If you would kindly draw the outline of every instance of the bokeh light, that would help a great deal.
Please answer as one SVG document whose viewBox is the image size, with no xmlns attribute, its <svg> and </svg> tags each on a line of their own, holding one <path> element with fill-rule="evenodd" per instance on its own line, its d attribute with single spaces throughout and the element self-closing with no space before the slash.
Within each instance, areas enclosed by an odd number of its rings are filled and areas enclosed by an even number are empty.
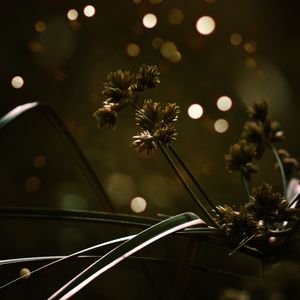
<svg viewBox="0 0 300 300">
<path fill-rule="evenodd" d="M 164 42 L 164 39 L 160 37 L 156 37 L 154 38 L 153 38 L 152 42 L 152 46 L 153 48 L 158 50 L 159 49 L 160 49 Z"/>
<path fill-rule="evenodd" d="M 24 83 L 24 81 L 22 77 L 20 76 L 16 76 L 14 77 L 13 77 L 11 81 L 11 85 L 16 89 L 19 89 L 23 87 Z"/>
<path fill-rule="evenodd" d="M 89 18 L 94 16 L 96 12 L 96 11 L 95 7 L 91 5 L 87 5 L 86 7 L 85 5 L 83 12 L 86 17 L 90 17 Z"/>
<path fill-rule="evenodd" d="M 46 160 L 44 156 L 42 155 L 36 155 L 33 159 L 33 164 L 35 168 L 43 168 L 45 166 L 46 162 Z"/>
<path fill-rule="evenodd" d="M 40 188 L 41 185 L 40 180 L 38 177 L 34 176 L 30 176 L 26 178 L 25 181 L 24 185 L 27 192 L 32 193 L 33 193 L 37 192 Z"/>
<path fill-rule="evenodd" d="M 255 41 L 248 41 L 250 42 L 246 42 L 244 45 L 244 50 L 249 53 L 254 53 L 256 51 L 257 47 L 257 46 Z"/>
<path fill-rule="evenodd" d="M 130 208 L 136 213 L 140 213 L 146 210 L 147 204 L 146 200 L 142 197 L 138 196 L 133 198 L 130 203 Z"/>
<path fill-rule="evenodd" d="M 70 9 L 67 13 L 67 17 L 70 21 L 74 21 L 78 18 L 78 14 L 77 10 L 73 9 Z"/>
<path fill-rule="evenodd" d="M 28 45 L 30 50 L 34 53 L 36 54 L 39 53 L 43 52 L 43 50 L 44 50 L 42 45 L 39 42 L 35 41 L 30 41 Z"/>
<path fill-rule="evenodd" d="M 255 69 L 256 67 L 256 61 L 252 58 L 247 58 L 245 61 L 245 67 L 251 70 Z"/>
<path fill-rule="evenodd" d="M 203 109 L 201 105 L 199 104 L 193 104 L 191 105 L 190 105 L 188 109 L 188 113 L 189 117 L 193 119 L 197 119 L 201 118 L 201 117 L 203 114 Z"/>
<path fill-rule="evenodd" d="M 227 131 L 229 127 L 229 126 L 228 122 L 224 119 L 219 119 L 215 122 L 214 127 L 215 131 L 219 133 L 223 133 Z"/>
<path fill-rule="evenodd" d="M 40 20 L 41 21 L 37 21 L 35 24 L 35 29 L 36 31 L 41 33 L 42 32 L 46 30 L 46 26 L 47 27 L 45 22 Z"/>
<path fill-rule="evenodd" d="M 168 56 L 169 61 L 173 63 L 177 63 L 181 60 L 182 56 L 180 52 L 178 51 L 173 52 L 169 57 Z"/>
<path fill-rule="evenodd" d="M 222 111 L 226 111 L 230 110 L 232 106 L 232 102 L 231 98 L 230 98 L 227 96 L 221 96 L 217 101 L 217 105 L 218 109 Z"/>
<path fill-rule="evenodd" d="M 132 177 L 126 174 L 120 172 L 116 172 L 114 173 L 113 173 L 108 177 L 106 181 L 106 185 L 107 191 L 109 195 L 117 205 L 128 205 L 128 201 L 133 197 L 136 192 L 135 182 L 133 181 Z"/>
<path fill-rule="evenodd" d="M 243 40 L 242 35 L 238 33 L 233 33 L 230 37 L 230 43 L 235 46 L 237 46 L 241 44 Z"/>
<path fill-rule="evenodd" d="M 157 22 L 157 18 L 154 14 L 150 13 L 149 13 L 144 16 L 142 21 L 144 26 L 149 29 L 154 28 L 156 26 Z"/>
<path fill-rule="evenodd" d="M 177 47 L 174 42 L 170 41 L 167 41 L 163 43 L 160 49 L 161 54 L 171 62 L 175 63 L 180 61 L 182 56 L 181 57 L 181 53 L 177 50 Z"/>
<path fill-rule="evenodd" d="M 212 17 L 208 16 L 204 16 L 200 18 L 199 18 L 196 23 L 196 28 L 199 33 L 203 35 L 208 35 L 212 33 L 215 29 L 216 25 L 214 20 Z"/>
<path fill-rule="evenodd" d="M 126 50 L 127 54 L 132 57 L 135 57 L 139 55 L 140 53 L 140 48 L 137 44 L 133 43 L 132 43 L 128 45 L 127 44 Z"/>
<path fill-rule="evenodd" d="M 23 278 L 24 279 L 28 279 L 30 277 L 31 273 L 31 271 L 27 268 L 22 268 L 19 272 L 19 276 Z"/>
<path fill-rule="evenodd" d="M 181 10 L 177 8 L 174 8 L 170 10 L 168 16 L 168 20 L 170 24 L 174 25 L 178 25 L 182 23 L 183 21 L 184 16 L 182 11 Z"/>
</svg>

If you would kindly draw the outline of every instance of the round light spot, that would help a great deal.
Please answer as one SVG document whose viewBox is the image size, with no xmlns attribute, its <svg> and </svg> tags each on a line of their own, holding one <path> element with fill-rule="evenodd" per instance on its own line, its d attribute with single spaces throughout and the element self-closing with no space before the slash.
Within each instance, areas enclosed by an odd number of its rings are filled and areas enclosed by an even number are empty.
<svg viewBox="0 0 300 300">
<path fill-rule="evenodd" d="M 235 33 L 231 35 L 230 38 L 230 43 L 235 46 L 237 46 L 241 44 L 243 39 L 241 34 L 237 33 Z"/>
<path fill-rule="evenodd" d="M 257 46 L 255 41 L 251 41 L 244 44 L 244 50 L 249 53 L 254 53 L 256 50 Z"/>
<path fill-rule="evenodd" d="M 251 70 L 255 69 L 256 65 L 256 61 L 252 58 L 249 58 L 245 60 L 245 67 Z"/>
<path fill-rule="evenodd" d="M 135 183 L 132 178 L 128 175 L 123 173 L 117 172 L 111 174 L 110 175 L 107 180 L 106 185 L 107 191 L 109 195 L 112 199 L 117 205 L 128 205 L 128 203 L 129 199 L 133 198 L 136 193 L 136 188 Z"/>
<path fill-rule="evenodd" d="M 87 5 L 86 7 L 85 5 L 83 12 L 86 17 L 90 17 L 89 18 L 94 16 L 96 12 L 95 7 L 91 5 Z"/>
<path fill-rule="evenodd" d="M 154 14 L 150 13 L 144 16 L 142 21 L 144 26 L 145 26 L 145 27 L 150 29 L 155 27 L 157 23 L 157 18 Z"/>
<path fill-rule="evenodd" d="M 22 268 L 19 272 L 19 276 L 23 278 L 24 279 L 28 279 L 30 277 L 31 273 L 29 269 L 27 268 Z"/>
<path fill-rule="evenodd" d="M 46 160 L 44 156 L 42 155 L 38 155 L 34 157 L 33 160 L 33 164 L 35 168 L 43 168 L 45 166 Z"/>
<path fill-rule="evenodd" d="M 27 192 L 32 193 L 37 192 L 40 188 L 41 183 L 39 178 L 34 176 L 31 176 L 25 179 L 25 188 Z"/>
<path fill-rule="evenodd" d="M 155 49 L 160 49 L 162 45 L 164 42 L 164 40 L 160 37 L 155 37 L 152 41 L 152 47 Z"/>
<path fill-rule="evenodd" d="M 37 21 L 35 24 L 35 30 L 38 32 L 42 32 L 46 30 L 46 26 L 47 27 L 45 22 L 40 20 L 41 21 Z"/>
<path fill-rule="evenodd" d="M 171 41 L 167 41 L 163 43 L 160 50 L 162 55 L 167 58 L 171 57 L 177 50 L 176 44 Z"/>
<path fill-rule="evenodd" d="M 196 23 L 196 28 L 199 33 L 203 35 L 208 35 L 212 33 L 215 29 L 216 25 L 214 20 L 212 17 L 208 16 L 204 16 L 200 18 L 199 18 Z"/>
<path fill-rule="evenodd" d="M 70 9 L 67 13 L 67 17 L 70 21 L 74 21 L 78 18 L 78 14 L 77 10 L 73 9 Z"/>
<path fill-rule="evenodd" d="M 41 53 L 43 51 L 43 47 L 39 42 L 35 41 L 30 41 L 28 45 L 30 50 L 34 53 Z"/>
<path fill-rule="evenodd" d="M 132 43 L 132 44 L 127 45 L 126 50 L 127 54 L 132 57 L 135 57 L 139 55 L 140 53 L 140 47 L 136 44 Z"/>
<path fill-rule="evenodd" d="M 201 105 L 197 104 L 193 104 L 191 105 L 190 105 L 188 109 L 188 113 L 189 117 L 193 119 L 197 119 L 201 118 L 201 117 L 203 114 L 203 109 Z"/>
<path fill-rule="evenodd" d="M 232 105 L 232 100 L 227 96 L 221 96 L 217 101 L 217 106 L 219 110 L 223 111 L 227 111 L 231 109 Z"/>
<path fill-rule="evenodd" d="M 174 63 L 178 63 L 181 59 L 182 57 L 180 52 L 176 51 L 172 53 L 173 54 L 168 57 L 168 58 L 170 62 Z"/>
<path fill-rule="evenodd" d="M 144 211 L 145 211 L 147 204 L 146 200 L 144 198 L 140 197 L 136 197 L 132 199 L 130 204 L 130 208 L 136 213 L 140 213 Z"/>
<path fill-rule="evenodd" d="M 170 24 L 174 25 L 178 25 L 182 23 L 184 17 L 183 13 L 180 9 L 176 8 L 172 8 L 174 9 L 171 9 L 168 15 L 168 20 Z"/>
<path fill-rule="evenodd" d="M 12 86 L 16 89 L 19 89 L 23 87 L 24 83 L 24 81 L 22 77 L 20 76 L 16 76 L 12 78 L 11 82 Z"/>
<path fill-rule="evenodd" d="M 219 119 L 215 122 L 214 127 L 214 129 L 219 133 L 223 133 L 227 131 L 229 126 L 228 122 L 224 119 Z"/>
</svg>

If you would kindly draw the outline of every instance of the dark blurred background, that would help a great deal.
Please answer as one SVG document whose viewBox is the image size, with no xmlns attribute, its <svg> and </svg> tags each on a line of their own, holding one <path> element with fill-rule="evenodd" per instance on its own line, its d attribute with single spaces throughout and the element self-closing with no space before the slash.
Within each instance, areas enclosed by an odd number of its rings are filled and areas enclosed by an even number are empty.
<svg viewBox="0 0 300 300">
<path fill-rule="evenodd" d="M 238 174 L 228 174 L 225 169 L 224 154 L 230 145 L 238 139 L 247 116 L 246 106 L 256 100 L 264 98 L 270 102 L 270 116 L 280 122 L 286 134 L 286 138 L 282 145 L 290 150 L 292 155 L 300 157 L 300 152 L 297 140 L 300 130 L 298 125 L 300 86 L 299 68 L 300 38 L 300 22 L 296 1 L 236 0 L 185 0 L 59 1 L 3 1 L 1 10 L 0 85 L 1 116 L 16 106 L 29 102 L 38 101 L 50 105 L 60 116 L 83 151 L 110 197 L 117 211 L 131 213 L 132 198 L 139 196 L 146 200 L 147 207 L 143 208 L 144 200 L 136 200 L 137 207 L 133 209 L 143 215 L 156 216 L 158 212 L 167 215 L 189 210 L 200 212 L 181 186 L 164 159 L 158 152 L 150 159 L 138 155 L 130 146 L 131 138 L 138 130 L 135 125 L 132 111 L 122 111 L 117 129 L 109 132 L 106 128 L 98 129 L 92 115 L 104 99 L 101 90 L 107 74 L 118 69 L 136 71 L 142 63 L 158 65 L 161 73 L 161 85 L 144 95 L 160 102 L 176 101 L 181 108 L 181 115 L 177 125 L 179 136 L 174 146 L 178 152 L 215 203 L 242 204 L 245 198 Z M 62 161 L 57 162 L 60 168 L 48 173 L 47 177 L 38 175 L 37 169 L 48 169 L 47 158 L 38 146 L 40 138 L 34 138 L 35 125 L 26 130 L 20 126 L 19 134 L 28 141 L 32 154 L 28 169 L 23 168 L 24 178 L 19 182 L 24 194 L 29 193 L 35 205 L 40 206 L 33 194 L 51 190 L 51 178 L 70 166 Z M 70 197 L 59 207 L 68 208 L 93 209 L 89 205 L 88 193 L 82 196 L 77 193 L 78 186 L 65 177 L 60 180 L 65 180 Z M 270 182 L 280 191 L 281 183 L 279 175 L 273 171 L 274 160 L 270 154 L 266 154 L 260 174 L 254 177 L 254 184 L 263 180 Z M 20 150 L 16 136 L 11 135 L 11 144 L 7 145 L 20 161 L 25 154 Z M 199 104 L 203 109 L 203 115 L 197 119 L 190 118 L 187 111 L 192 104 Z M 60 145 L 45 134 L 44 139 L 49 138 L 47 146 L 49 153 L 60 153 Z M 60 203 L 66 194 L 63 189 L 58 193 L 53 193 L 53 203 Z M 224 112 L 217 107 L 217 100 L 222 96 L 230 97 L 223 104 Z M 6 181 L 5 188 L 14 190 L 15 185 Z M 196 23 L 203 16 L 210 16 L 202 23 Z M 231 109 L 226 108 L 227 103 L 232 103 Z"/>
</svg>

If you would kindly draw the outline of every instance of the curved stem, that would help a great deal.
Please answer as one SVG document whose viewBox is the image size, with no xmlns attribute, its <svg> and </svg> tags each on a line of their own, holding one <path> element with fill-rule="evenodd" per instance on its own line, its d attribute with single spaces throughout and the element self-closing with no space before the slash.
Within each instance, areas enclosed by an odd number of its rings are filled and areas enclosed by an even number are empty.
<svg viewBox="0 0 300 300">
<path fill-rule="evenodd" d="M 248 200 L 251 194 L 250 195 L 250 191 L 247 180 L 243 174 L 242 175 L 242 171 L 241 173 L 240 171 L 241 179 L 246 195 L 247 199 Z"/>
<path fill-rule="evenodd" d="M 287 181 L 283 165 L 281 160 L 279 156 L 276 148 L 271 144 L 269 144 L 269 146 L 271 149 L 275 157 L 279 167 L 281 175 L 283 188 L 283 194 L 285 199 L 287 199 Z"/>
</svg>

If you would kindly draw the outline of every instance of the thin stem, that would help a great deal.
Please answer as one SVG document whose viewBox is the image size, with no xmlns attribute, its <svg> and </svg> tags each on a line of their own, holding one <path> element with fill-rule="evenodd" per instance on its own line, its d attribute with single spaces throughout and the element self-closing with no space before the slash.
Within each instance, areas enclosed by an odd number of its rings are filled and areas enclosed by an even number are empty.
<svg viewBox="0 0 300 300">
<path fill-rule="evenodd" d="M 244 238 L 238 245 L 236 248 L 229 253 L 229 256 L 233 255 L 235 253 L 242 247 L 247 243 L 253 239 L 256 235 L 254 233 L 252 236 Z"/>
<path fill-rule="evenodd" d="M 250 191 L 247 180 L 243 174 L 242 175 L 242 171 L 241 173 L 240 171 L 241 179 L 246 195 L 247 199 L 248 200 L 251 194 L 250 195 Z"/>
<path fill-rule="evenodd" d="M 171 152 L 174 156 L 185 171 L 191 180 L 195 185 L 203 197 L 212 208 L 221 216 L 221 214 L 219 210 L 210 199 L 201 186 L 197 181 L 189 169 L 181 158 L 172 146 L 167 147 L 169 148 Z"/>
<path fill-rule="evenodd" d="M 210 214 L 204 206 L 198 199 L 194 193 L 185 181 L 181 174 L 176 165 L 173 161 L 169 154 L 166 150 L 162 145 L 158 145 L 159 148 L 169 164 L 184 187 L 185 189 L 192 198 L 197 205 L 198 205 L 206 216 L 211 222 L 214 226 L 217 226 L 216 222 L 214 220 Z"/>
<path fill-rule="evenodd" d="M 275 157 L 279 167 L 281 175 L 283 188 L 283 194 L 285 198 L 286 200 L 287 198 L 287 181 L 284 169 L 284 167 L 281 160 L 279 156 L 276 148 L 271 144 L 269 144 L 270 147 Z"/>
</svg>

